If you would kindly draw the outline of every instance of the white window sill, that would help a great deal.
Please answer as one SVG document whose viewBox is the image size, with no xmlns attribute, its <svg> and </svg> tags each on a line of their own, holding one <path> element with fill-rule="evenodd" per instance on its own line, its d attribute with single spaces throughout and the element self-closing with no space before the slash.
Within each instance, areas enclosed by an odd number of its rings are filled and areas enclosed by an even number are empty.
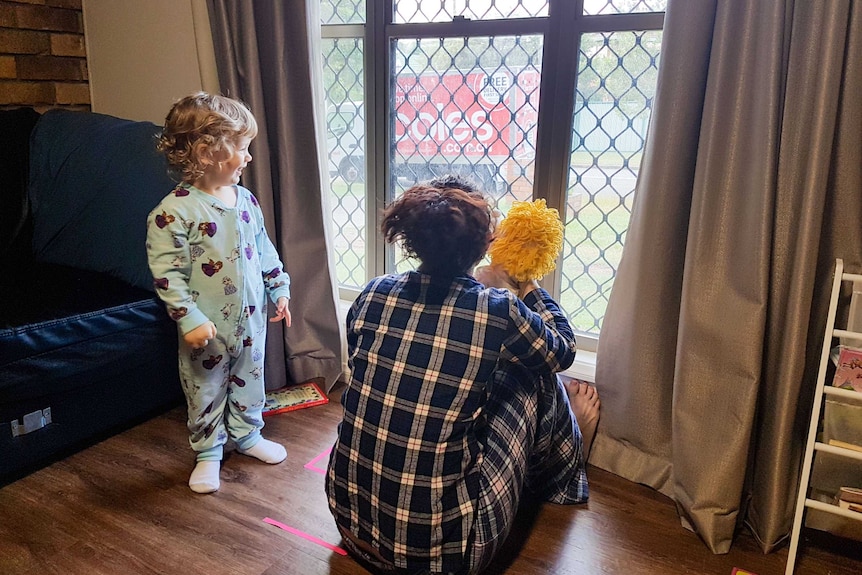
<svg viewBox="0 0 862 575">
<path fill-rule="evenodd" d="M 595 382 L 596 352 L 582 350 L 578 349 L 575 360 L 573 364 L 560 375 L 593 383 Z"/>
</svg>

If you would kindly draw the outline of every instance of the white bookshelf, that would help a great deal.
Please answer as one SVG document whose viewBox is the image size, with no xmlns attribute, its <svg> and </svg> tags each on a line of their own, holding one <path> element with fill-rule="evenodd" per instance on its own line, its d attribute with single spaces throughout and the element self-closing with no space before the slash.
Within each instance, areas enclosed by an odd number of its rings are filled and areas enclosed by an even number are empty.
<svg viewBox="0 0 862 575">
<path fill-rule="evenodd" d="M 862 275 L 844 273 L 843 260 L 837 259 L 836 263 L 819 370 L 802 469 L 785 575 L 793 575 L 799 550 L 799 539 L 805 516 L 806 510 L 812 509 L 853 520 L 862 521 L 862 513 L 842 508 L 837 505 L 814 499 L 809 496 L 811 485 L 811 473 L 815 452 L 829 453 L 847 459 L 850 465 L 862 465 L 862 452 L 822 442 L 818 437 L 818 431 L 825 415 L 823 408 L 824 395 L 858 401 L 862 400 L 862 394 L 855 391 L 826 385 L 826 373 L 830 358 L 830 351 L 838 338 L 862 341 L 862 333 L 835 328 L 836 315 L 839 296 L 843 282 L 862 282 Z"/>
</svg>

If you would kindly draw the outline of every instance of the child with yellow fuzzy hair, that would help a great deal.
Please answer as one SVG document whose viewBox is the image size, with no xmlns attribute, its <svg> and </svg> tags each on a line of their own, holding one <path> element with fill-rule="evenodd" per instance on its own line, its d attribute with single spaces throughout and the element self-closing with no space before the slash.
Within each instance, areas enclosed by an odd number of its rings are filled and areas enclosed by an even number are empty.
<svg viewBox="0 0 862 575">
<path fill-rule="evenodd" d="M 487 251 L 491 264 L 475 268 L 473 275 L 479 282 L 488 287 L 507 289 L 523 301 L 531 292 L 544 293 L 537 281 L 555 269 L 557 258 L 562 248 L 564 231 L 558 210 L 548 207 L 544 198 L 531 201 L 515 201 L 504 219 L 497 209 L 492 210 L 491 236 L 492 240 Z M 565 390 L 570 410 L 576 421 L 577 435 L 582 439 L 583 461 L 588 457 L 599 418 L 600 402 L 595 386 L 575 380 L 565 383 L 555 375 L 547 379 Z M 475 185 L 459 176 L 447 176 L 430 181 L 430 185 L 439 188 L 457 188 L 472 193 L 479 193 Z"/>
<path fill-rule="evenodd" d="M 476 269 L 478 280 L 486 279 L 485 285 L 500 285 L 518 294 L 527 285 L 541 279 L 555 268 L 557 256 L 562 248 L 564 229 L 557 210 L 547 207 L 544 199 L 539 199 L 531 202 L 521 201 L 514 202 L 506 217 L 497 226 L 495 237 L 488 250 L 491 261 L 490 267 Z"/>
</svg>

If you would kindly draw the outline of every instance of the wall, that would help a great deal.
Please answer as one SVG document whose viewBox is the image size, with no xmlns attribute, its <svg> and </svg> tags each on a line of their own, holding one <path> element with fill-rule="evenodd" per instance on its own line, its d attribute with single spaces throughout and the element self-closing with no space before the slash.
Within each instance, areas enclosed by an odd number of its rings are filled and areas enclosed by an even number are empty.
<svg viewBox="0 0 862 575">
<path fill-rule="evenodd" d="M 194 91 L 204 90 L 218 92 L 218 84 L 206 0 L 83 0 L 83 15 L 86 38 L 93 111 L 135 120 L 146 120 L 161 124 L 174 101 Z"/>
<path fill-rule="evenodd" d="M 90 99 L 81 0 L 0 0 L 0 109 L 16 108 L 23 105 L 32 106 L 41 111 L 54 106 L 89 110 Z"/>
</svg>

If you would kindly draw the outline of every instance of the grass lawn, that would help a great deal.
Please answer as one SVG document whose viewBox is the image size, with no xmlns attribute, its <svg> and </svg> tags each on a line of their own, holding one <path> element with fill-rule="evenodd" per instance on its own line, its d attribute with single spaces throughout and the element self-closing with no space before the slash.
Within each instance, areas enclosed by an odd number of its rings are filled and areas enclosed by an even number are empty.
<svg viewBox="0 0 862 575">
<path fill-rule="evenodd" d="M 582 198 L 577 214 L 566 214 L 562 288 L 558 299 L 573 325 L 578 331 L 598 334 L 622 252 L 622 246 L 630 217 L 630 197 L 625 203 L 617 196 L 606 194 L 592 199 Z M 336 267 L 339 284 L 358 288 L 365 284 L 365 260 L 364 217 L 361 222 L 336 223 L 335 245 Z M 331 184 L 334 203 L 340 206 L 364 205 L 365 186 L 361 183 L 347 184 L 337 177 Z M 401 261 L 397 267 L 399 271 L 412 268 L 410 262 Z"/>
</svg>

